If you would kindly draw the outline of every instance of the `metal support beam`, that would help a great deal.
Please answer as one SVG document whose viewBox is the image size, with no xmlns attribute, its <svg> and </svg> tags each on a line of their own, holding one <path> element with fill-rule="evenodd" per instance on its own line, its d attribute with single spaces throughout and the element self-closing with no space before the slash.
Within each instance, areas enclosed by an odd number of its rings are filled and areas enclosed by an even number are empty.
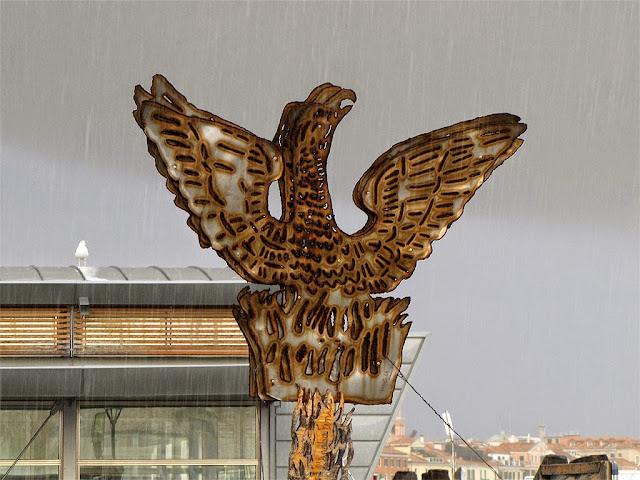
<svg viewBox="0 0 640 480">
<path fill-rule="evenodd" d="M 63 431 L 62 440 L 62 480 L 77 480 L 79 472 L 77 470 L 77 458 L 78 454 L 76 441 L 77 435 L 77 429 L 78 405 L 76 399 L 68 399 L 63 401 L 62 420 Z"/>
</svg>

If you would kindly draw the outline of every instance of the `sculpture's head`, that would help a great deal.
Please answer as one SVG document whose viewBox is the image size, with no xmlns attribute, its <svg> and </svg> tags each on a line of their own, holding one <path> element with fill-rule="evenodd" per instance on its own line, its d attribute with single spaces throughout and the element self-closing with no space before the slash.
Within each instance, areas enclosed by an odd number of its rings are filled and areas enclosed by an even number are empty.
<svg viewBox="0 0 640 480">
<path fill-rule="evenodd" d="M 320 149 L 327 149 L 338 124 L 350 110 L 357 98 L 354 91 L 326 83 L 315 88 L 304 102 L 292 102 L 287 104 L 283 112 L 279 126 L 273 142 L 285 148 L 294 147 L 303 143 L 316 146 Z"/>
</svg>

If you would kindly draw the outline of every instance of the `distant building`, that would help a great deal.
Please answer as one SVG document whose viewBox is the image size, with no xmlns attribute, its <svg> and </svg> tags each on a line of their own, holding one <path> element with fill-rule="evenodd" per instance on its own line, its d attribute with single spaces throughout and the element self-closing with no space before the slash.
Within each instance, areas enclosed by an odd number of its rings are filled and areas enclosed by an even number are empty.
<svg viewBox="0 0 640 480">
<path fill-rule="evenodd" d="M 487 457 L 496 462 L 498 470 L 505 480 L 523 480 L 526 476 L 534 476 L 544 456 L 555 452 L 551 451 L 544 441 L 532 441 L 507 442 L 496 446 L 489 446 L 485 451 Z"/>
<path fill-rule="evenodd" d="M 429 469 L 429 465 L 428 461 L 424 456 L 411 453 L 408 457 L 407 464 L 407 470 L 417 473 L 418 479 L 421 479 L 423 473 L 425 473 Z"/>
<path fill-rule="evenodd" d="M 535 441 L 527 442 L 520 441 L 513 443 L 505 443 L 498 446 L 486 448 L 486 453 L 488 457 L 506 466 L 535 466 L 537 467 L 545 456 L 554 452 L 550 449 L 544 441 Z"/>
<path fill-rule="evenodd" d="M 486 442 L 470 442 L 471 446 L 486 462 L 482 461 L 475 453 L 465 446 L 457 444 L 455 449 L 456 455 L 455 461 L 456 471 L 454 476 L 452 471 L 451 444 L 439 441 L 425 441 L 423 437 L 415 433 L 405 436 L 406 420 L 399 415 L 386 444 L 375 471 L 380 480 L 390 480 L 398 470 L 407 470 L 416 473 L 419 479 L 425 473 L 431 470 L 444 470 L 449 472 L 450 478 L 457 480 L 495 480 L 496 472 L 505 480 L 524 480 L 528 477 L 533 478 L 545 456 L 552 454 L 565 456 L 570 461 L 577 458 L 592 455 L 603 454 L 617 463 L 620 470 L 619 480 L 630 480 L 634 471 L 640 476 L 640 440 L 624 437 L 584 438 L 576 435 L 562 436 L 548 436 L 544 425 L 538 426 L 538 437 L 529 435 L 519 437 L 502 433 L 492 437 Z"/>
<path fill-rule="evenodd" d="M 602 454 L 621 465 L 621 460 L 636 466 L 640 465 L 640 440 L 627 437 L 584 437 L 577 435 L 564 435 L 558 436 L 548 437 L 549 448 L 555 451 L 564 451 L 567 455 L 575 458 L 590 455 Z"/>
<path fill-rule="evenodd" d="M 391 480 L 397 471 L 406 471 L 408 468 L 409 455 L 405 452 L 387 445 L 384 448 L 379 460 L 378 465 L 375 470 L 379 480 Z"/>
<path fill-rule="evenodd" d="M 400 410 L 392 426 L 388 441 L 392 441 L 398 438 L 405 437 L 405 420 L 402 416 L 401 410 Z"/>
<path fill-rule="evenodd" d="M 378 480 L 391 480 L 397 471 L 415 471 L 410 469 L 412 451 L 424 446 L 424 444 L 417 435 L 409 436 L 405 436 L 405 421 L 400 412 L 396 417 L 389 436 L 374 471 Z"/>
</svg>

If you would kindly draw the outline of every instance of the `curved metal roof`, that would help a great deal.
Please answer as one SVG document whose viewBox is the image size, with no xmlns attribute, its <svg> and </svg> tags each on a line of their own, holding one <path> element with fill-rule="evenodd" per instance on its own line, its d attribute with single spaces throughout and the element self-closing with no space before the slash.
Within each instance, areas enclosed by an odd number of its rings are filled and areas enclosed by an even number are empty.
<svg viewBox="0 0 640 480">
<path fill-rule="evenodd" d="M 103 267 L 41 267 L 37 266 L 21 267 L 6 267 L 0 267 L 0 305 L 73 305 L 78 303 L 80 297 L 88 297 L 90 305 L 178 305 L 221 306 L 235 303 L 237 293 L 249 284 L 229 268 L 203 268 L 194 266 L 181 268 L 162 268 L 157 266 L 143 267 L 121 267 L 117 266 Z"/>
<path fill-rule="evenodd" d="M 0 282 L 26 282 L 35 281 L 50 282 L 83 281 L 114 282 L 118 281 L 135 282 L 171 282 L 182 281 L 205 282 L 210 281 L 231 283 L 236 282 L 247 283 L 229 268 L 203 268 L 195 266 L 162 268 L 157 266 L 141 267 L 122 267 L 118 266 L 100 267 L 42 267 L 33 265 L 26 267 L 0 266 Z"/>
</svg>

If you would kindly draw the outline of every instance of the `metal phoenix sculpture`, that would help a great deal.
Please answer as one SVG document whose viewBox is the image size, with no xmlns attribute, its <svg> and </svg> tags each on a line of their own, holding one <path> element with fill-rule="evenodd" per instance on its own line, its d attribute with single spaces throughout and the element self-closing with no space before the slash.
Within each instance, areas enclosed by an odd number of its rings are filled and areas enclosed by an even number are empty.
<svg viewBox="0 0 640 480">
<path fill-rule="evenodd" d="M 315 88 L 305 101 L 287 103 L 272 142 L 259 137 L 245 129 L 190 104 L 163 76 L 155 75 L 150 93 L 137 85 L 134 97 L 137 107 L 133 116 L 148 138 L 148 148 L 175 199 L 175 204 L 189 213 L 188 225 L 197 233 L 202 248 L 212 247 L 237 273 L 249 282 L 281 286 L 279 292 L 242 290 L 234 314 L 250 348 L 251 394 L 265 400 L 276 399 L 310 405 L 323 403 L 311 393 L 316 389 L 340 396 L 340 403 L 378 404 L 391 402 L 396 376 L 410 322 L 404 322 L 410 299 L 372 296 L 389 292 L 414 271 L 416 262 L 431 255 L 431 243 L 441 238 L 488 176 L 520 147 L 525 126 L 517 116 L 504 113 L 477 118 L 399 142 L 378 158 L 359 180 L 352 195 L 356 204 L 369 218 L 361 230 L 351 235 L 342 232 L 335 220 L 327 180 L 327 159 L 336 129 L 356 100 L 355 92 L 326 83 Z M 271 183 L 279 181 L 282 213 L 278 220 L 268 212 L 268 193 Z"/>
</svg>

